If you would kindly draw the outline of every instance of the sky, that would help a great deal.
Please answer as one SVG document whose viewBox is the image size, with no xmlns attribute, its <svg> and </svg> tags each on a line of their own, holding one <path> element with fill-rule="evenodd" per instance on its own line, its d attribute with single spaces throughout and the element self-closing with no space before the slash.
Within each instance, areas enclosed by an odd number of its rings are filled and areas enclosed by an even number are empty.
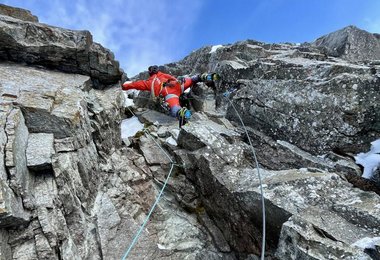
<svg viewBox="0 0 380 260">
<path fill-rule="evenodd" d="M 351 24 L 373 33 L 380 33 L 380 1 L 374 0 L 269 0 L 111 0 L 104 1 L 96 0 L 0 0 L 1 3 L 22 8 L 29 10 L 38 17 L 40 22 L 69 29 L 82 30 L 89 30 L 93 36 L 94 41 L 99 43 L 113 52 L 121 67 L 129 77 L 146 70 L 149 65 L 160 65 L 181 60 L 192 52 L 202 47 L 207 46 L 231 44 L 241 40 L 251 39 L 271 43 L 289 42 L 294 43 L 310 42 L 325 34 L 338 30 Z"/>
</svg>

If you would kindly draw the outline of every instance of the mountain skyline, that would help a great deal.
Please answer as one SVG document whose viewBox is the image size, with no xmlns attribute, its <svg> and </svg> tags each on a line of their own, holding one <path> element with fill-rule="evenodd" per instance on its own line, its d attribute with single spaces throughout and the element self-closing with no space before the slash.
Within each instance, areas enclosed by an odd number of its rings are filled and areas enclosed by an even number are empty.
<svg viewBox="0 0 380 260">
<path fill-rule="evenodd" d="M 380 33 L 380 19 L 377 14 L 380 9 L 380 2 L 372 1 L 336 0 L 330 1 L 324 0 L 311 3 L 298 0 L 288 1 L 281 0 L 271 1 L 260 0 L 256 1 L 230 1 L 226 0 L 220 1 L 211 0 L 207 1 L 195 0 L 190 2 L 182 0 L 172 2 L 168 0 L 157 2 L 150 0 L 134 0 L 124 1 L 120 0 L 100 1 L 81 0 L 77 1 L 63 1 L 55 0 L 47 2 L 35 0 L 26 1 L 18 0 L 4 0 L 4 4 L 29 10 L 38 17 L 40 22 L 55 26 L 78 30 L 88 30 L 92 33 L 94 40 L 112 51 L 126 73 L 131 76 L 145 70 L 150 65 L 155 64 L 159 65 L 177 61 L 182 59 L 193 51 L 205 46 L 230 44 L 242 40 L 251 39 L 271 43 L 286 42 L 299 43 L 312 41 L 323 35 L 333 32 L 349 25 L 353 25 L 372 33 Z"/>
</svg>

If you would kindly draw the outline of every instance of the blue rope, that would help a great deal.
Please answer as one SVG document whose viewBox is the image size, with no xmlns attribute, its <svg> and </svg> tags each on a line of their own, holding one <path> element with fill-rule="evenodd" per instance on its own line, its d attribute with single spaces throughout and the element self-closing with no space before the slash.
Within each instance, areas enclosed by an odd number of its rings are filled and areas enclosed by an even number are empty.
<svg viewBox="0 0 380 260">
<path fill-rule="evenodd" d="M 173 169 L 174 165 L 172 162 L 171 167 L 171 168 L 163 186 L 161 189 L 159 194 L 151 208 L 143 223 L 140 227 L 140 228 L 134 237 L 134 238 L 129 246 L 129 247 L 122 259 L 123 260 L 125 260 L 131 251 L 141 234 L 145 226 L 149 220 L 151 215 L 153 212 L 160 199 L 167 184 Z"/>
<path fill-rule="evenodd" d="M 133 239 L 126 252 L 122 258 L 122 260 L 126 259 L 136 243 L 142 232 L 145 226 L 149 220 L 155 208 L 160 200 L 164 190 L 165 189 L 171 175 L 174 166 L 180 166 L 176 164 L 175 164 L 171 158 L 159 144 L 149 133 L 148 129 L 144 129 L 144 131 L 155 143 L 169 159 L 171 163 L 171 167 L 167 177 L 162 188 L 161 189 L 158 196 L 157 197 L 149 212 L 144 221 L 135 235 Z M 131 113 L 135 116 L 135 114 L 128 108 Z"/>
</svg>

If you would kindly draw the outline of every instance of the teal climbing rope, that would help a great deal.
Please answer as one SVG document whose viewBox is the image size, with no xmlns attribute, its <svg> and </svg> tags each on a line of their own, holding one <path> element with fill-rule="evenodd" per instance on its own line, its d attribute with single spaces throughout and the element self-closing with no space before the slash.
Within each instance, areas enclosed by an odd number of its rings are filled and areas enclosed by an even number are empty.
<svg viewBox="0 0 380 260">
<path fill-rule="evenodd" d="M 173 168 L 176 165 L 173 163 L 171 163 L 171 168 L 167 177 L 162 188 L 161 188 L 160 192 L 150 210 L 144 221 L 140 227 L 138 231 L 135 235 L 126 252 L 122 259 L 123 260 L 127 259 L 127 257 L 133 248 L 141 234 L 145 226 L 149 220 L 156 206 L 160 200 L 164 190 L 167 184 L 172 172 Z"/>
<path fill-rule="evenodd" d="M 139 229 L 134 236 L 134 237 L 122 259 L 123 260 L 127 259 L 128 256 L 141 235 L 141 234 L 149 220 L 152 214 L 160 200 L 169 180 L 170 177 L 173 170 L 174 166 L 181 166 L 175 163 L 174 163 L 170 156 L 169 156 L 157 141 L 150 135 L 149 131 L 145 128 L 143 131 L 150 137 L 161 150 L 165 155 L 170 160 L 171 166 L 170 170 L 160 191 L 155 201 L 145 219 L 141 225 Z M 136 115 L 128 108 L 134 117 Z"/>
</svg>

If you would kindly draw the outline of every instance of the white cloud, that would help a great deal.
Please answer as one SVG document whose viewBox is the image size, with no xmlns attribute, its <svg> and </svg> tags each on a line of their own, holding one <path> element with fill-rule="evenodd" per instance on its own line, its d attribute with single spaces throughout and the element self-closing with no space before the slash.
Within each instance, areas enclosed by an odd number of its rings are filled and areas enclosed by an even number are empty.
<svg viewBox="0 0 380 260">
<path fill-rule="evenodd" d="M 179 0 L 175 1 L 167 0 L 131 0 L 125 1 L 121 0 L 95 1 L 86 0 L 68 1 L 53 0 L 47 1 L 32 0 L 28 1 L 8 0 L 6 4 L 26 8 L 39 17 L 40 22 L 55 26 L 81 30 L 89 30 L 92 34 L 95 41 L 114 52 L 116 59 L 120 61 L 121 66 L 130 77 L 144 70 L 150 65 L 154 64 L 158 65 L 175 61 L 182 58 L 181 51 L 191 37 L 191 31 L 192 25 L 196 20 L 202 4 L 200 0 Z"/>
<path fill-rule="evenodd" d="M 100 43 L 114 52 L 116 57 L 120 62 L 122 67 L 130 77 L 146 69 L 149 65 L 156 64 L 162 64 L 174 61 L 178 58 L 178 49 L 187 42 L 188 29 L 196 18 L 196 14 L 200 5 L 195 1 L 188 2 L 182 1 L 177 1 L 173 3 L 169 0 L 158 2 L 154 0 L 143 1 L 139 0 L 125 1 L 114 0 L 108 1 L 95 1 L 91 2 L 82 0 L 76 2 L 74 13 L 68 16 L 67 7 L 63 7 L 62 13 L 64 20 L 70 27 L 75 25 L 78 28 L 88 29 L 93 35 L 95 41 Z M 61 19 L 51 13 L 48 20 Z"/>
</svg>

